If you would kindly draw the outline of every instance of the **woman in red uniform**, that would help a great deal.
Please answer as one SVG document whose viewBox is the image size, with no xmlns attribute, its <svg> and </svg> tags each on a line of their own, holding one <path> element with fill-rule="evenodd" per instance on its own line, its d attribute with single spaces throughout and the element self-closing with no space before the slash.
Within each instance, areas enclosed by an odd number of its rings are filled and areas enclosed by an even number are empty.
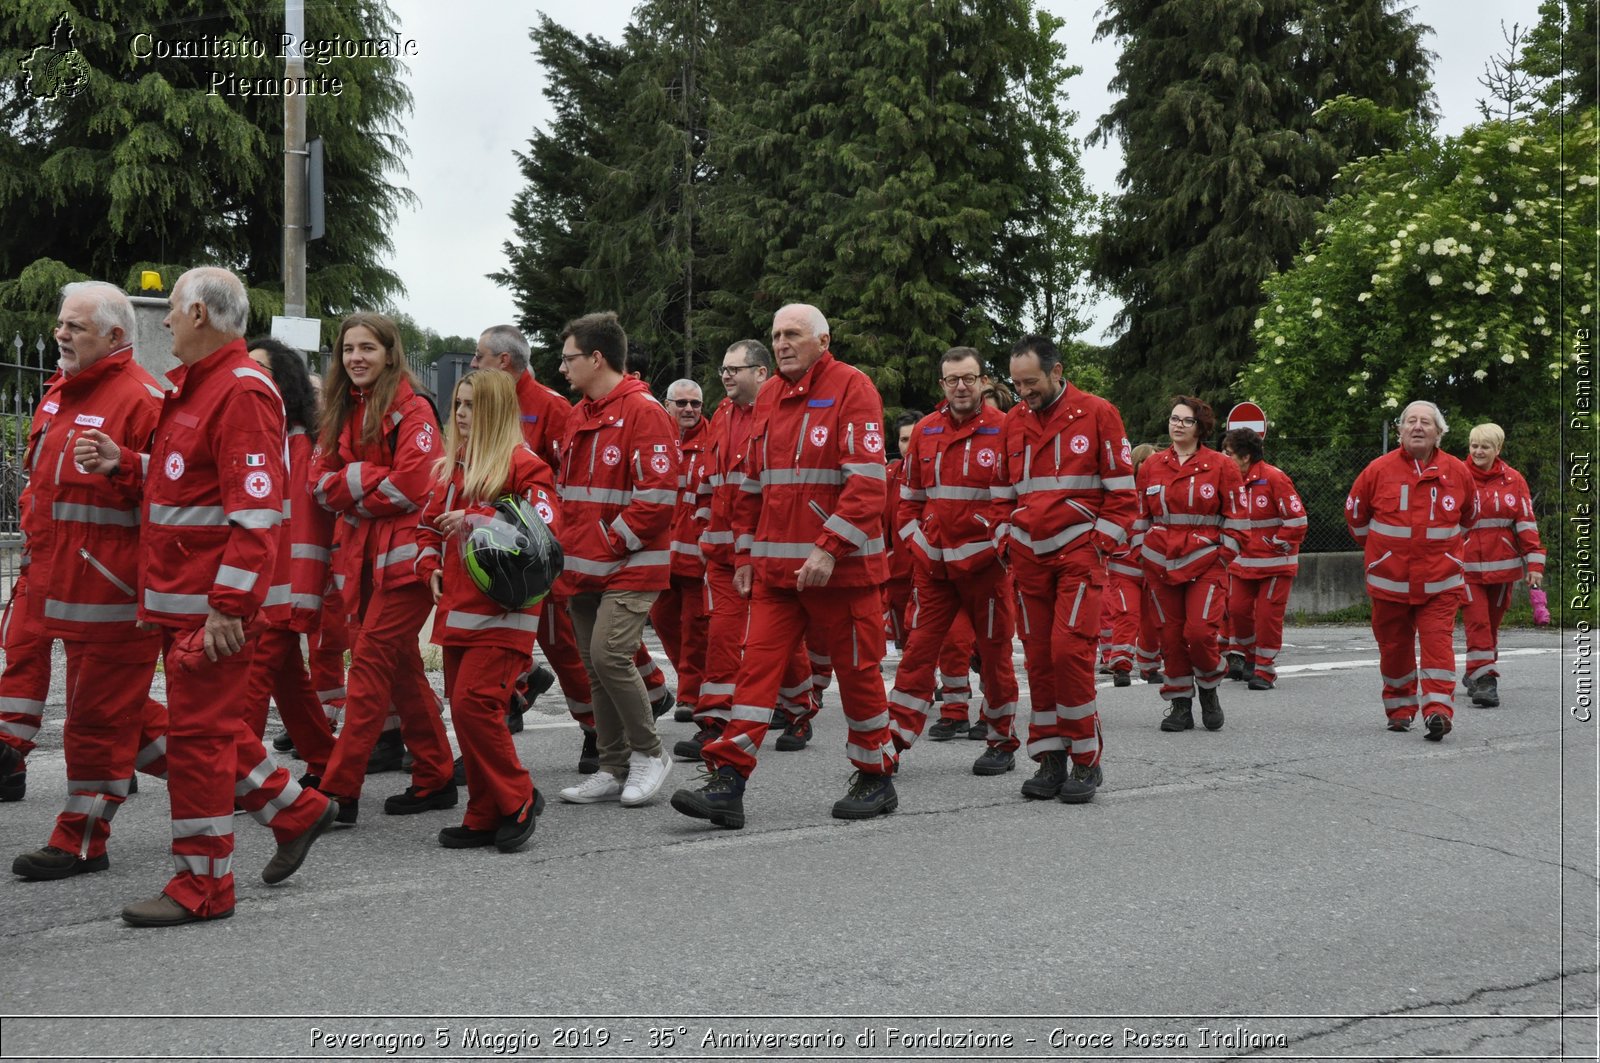
<svg viewBox="0 0 1600 1063">
<path fill-rule="evenodd" d="M 1168 426 L 1172 446 L 1148 458 L 1138 469 L 1139 520 L 1134 529 L 1143 532 L 1142 559 L 1148 594 L 1145 604 L 1156 612 L 1164 669 L 1161 697 L 1170 704 L 1159 728 L 1169 732 L 1193 729 L 1193 692 L 1198 687 L 1203 726 L 1218 731 L 1225 721 L 1217 690 L 1226 670 L 1220 654 L 1219 631 L 1225 606 L 1227 566 L 1240 550 L 1235 534 L 1238 523 L 1237 503 L 1243 479 L 1235 462 L 1201 443 L 1212 434 L 1216 422 L 1210 406 L 1194 396 L 1180 395 L 1174 399 Z"/>
<path fill-rule="evenodd" d="M 435 468 L 435 485 L 418 529 L 416 572 L 425 579 L 436 607 L 432 642 L 443 647 L 445 682 L 458 741 L 461 745 L 469 798 L 462 826 L 441 829 L 438 840 L 446 849 L 494 845 L 504 853 L 515 850 L 530 838 L 541 802 L 505 725 L 505 703 L 531 656 L 541 605 L 509 610 L 489 597 L 471 580 L 462 557 L 461 540 L 470 530 L 471 515 L 493 516 L 498 498 L 519 495 L 555 531 L 557 494 L 552 470 L 523 441 L 514 378 L 493 369 L 466 374 L 456 385 L 444 451 Z"/>
<path fill-rule="evenodd" d="M 433 487 L 433 467 L 440 455 L 437 420 L 430 402 L 416 392 L 396 326 L 380 314 L 356 313 L 342 323 L 326 381 L 323 419 L 313 476 L 315 499 L 336 515 L 334 581 L 341 593 L 352 645 L 344 721 L 322 781 L 324 793 L 339 796 L 339 824 L 353 825 L 367 763 L 392 701 L 399 714 L 404 742 L 414 755 L 411 787 L 385 802 L 385 813 L 399 815 L 453 807 L 457 801 L 451 753 L 437 701 L 423 668 L 417 636 L 433 605 L 428 588 L 415 572 L 417 521 Z"/>
<path fill-rule="evenodd" d="M 1472 427 L 1469 437 L 1471 472 L 1478 492 L 1480 516 L 1467 541 L 1464 567 L 1467 595 L 1463 609 L 1466 638 L 1465 685 L 1474 705 L 1493 708 L 1499 705 L 1497 682 L 1498 631 L 1516 581 L 1525 577 L 1531 589 L 1541 587 L 1545 557 L 1533 511 L 1530 491 L 1524 477 L 1499 457 L 1506 437 L 1502 428 L 1491 422 Z"/>
</svg>

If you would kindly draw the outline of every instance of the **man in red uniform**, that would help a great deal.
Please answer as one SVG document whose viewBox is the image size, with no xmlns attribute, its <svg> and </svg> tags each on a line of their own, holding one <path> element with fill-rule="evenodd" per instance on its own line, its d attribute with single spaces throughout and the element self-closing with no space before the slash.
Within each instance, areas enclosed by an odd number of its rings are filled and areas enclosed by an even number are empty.
<svg viewBox="0 0 1600 1063">
<path fill-rule="evenodd" d="M 886 481 L 881 400 L 869 377 L 830 354 L 828 322 L 816 307 L 792 303 L 775 314 L 772 335 L 780 377 L 768 381 L 759 395 L 734 518 L 737 590 L 753 595 L 744 660 L 738 674 L 731 719 L 721 735 L 704 747 L 707 776 L 700 789 L 676 791 L 671 803 L 681 813 L 733 829 L 744 825 L 743 789 L 770 724 L 781 678 L 773 663 L 787 658 L 808 634 L 830 658 L 839 683 L 849 734 L 845 751 L 856 770 L 846 796 L 832 807 L 836 818 L 868 818 L 893 811 L 898 803 L 891 777 L 896 763 L 879 665 L 884 651 L 882 584 L 886 576 L 882 519 Z"/>
<path fill-rule="evenodd" d="M 893 532 L 913 557 L 915 588 L 910 636 L 889 697 L 893 740 L 898 750 L 907 749 L 922 731 L 931 707 L 935 664 L 949 639 L 955 616 L 966 615 L 974 631 L 984 688 L 988 746 L 973 765 L 973 773 L 984 777 L 1012 771 L 1018 740 L 1012 735 L 1018 692 L 1012 661 L 1013 618 L 1011 581 L 996 552 L 994 533 L 1010 509 L 991 497 L 1004 415 L 981 401 L 981 358 L 973 348 L 955 347 L 945 352 L 939 365 L 947 402 L 917 425 L 904 449 L 901 500 Z M 966 733 L 965 710 L 958 722 Z"/>
<path fill-rule="evenodd" d="M 1371 462 L 1355 480 L 1346 503 L 1346 519 L 1353 536 L 1363 544 L 1367 590 L 1372 606 L 1372 628 L 1379 646 L 1383 704 L 1390 731 L 1407 732 L 1420 707 L 1427 740 L 1440 741 L 1452 728 L 1456 661 L 1452 639 L 1455 617 L 1464 597 L 1464 537 L 1478 517 L 1478 493 L 1467 465 L 1437 447 L 1449 426 L 1434 403 L 1417 400 L 1404 407 L 1399 424 L 1400 447 Z"/>
<path fill-rule="evenodd" d="M 1104 558 L 1126 541 L 1136 515 L 1131 447 L 1118 410 L 1106 400 L 1080 390 L 1064 380 L 1059 351 L 1049 338 L 1030 334 L 1013 346 L 1009 369 L 1022 401 L 1008 413 L 1001 436 L 1003 454 L 992 490 L 995 498 L 1006 503 L 1005 548 L 1022 607 L 1019 623 L 1030 687 L 1031 713 L 1027 751 L 1040 767 L 1021 789 L 1025 797 L 1077 803 L 1089 802 L 1103 780 L 1095 676 L 1101 589 L 1105 581 Z"/>
<path fill-rule="evenodd" d="M 699 547 L 698 494 L 708 437 L 701 387 L 689 379 L 681 379 L 668 386 L 666 408 L 675 418 L 679 431 L 678 495 L 671 529 L 670 549 L 672 554 L 670 584 L 651 609 L 651 622 L 677 675 L 677 700 L 680 707 L 688 707 L 691 720 L 699 696 L 705 664 L 707 610 L 705 584 L 705 560 Z"/>
<path fill-rule="evenodd" d="M 110 284 L 82 281 L 65 287 L 56 333 L 60 354 L 59 370 L 50 380 L 33 422 L 27 464 L 31 473 L 20 504 L 28 567 L 15 595 L 18 628 L 38 631 L 47 683 L 51 639 L 62 638 L 67 664 L 64 737 L 69 795 L 47 845 L 16 857 L 12 872 L 27 879 L 58 879 L 109 867 L 106 847 L 112 819 L 127 795 L 136 761 L 145 772 L 164 776 L 166 711 L 147 696 L 160 646 L 159 636 L 137 628 L 136 582 L 139 559 L 138 502 L 109 489 L 103 477 L 87 473 L 67 459 L 73 437 L 87 427 L 98 427 L 120 445 L 147 449 L 161 404 L 161 388 L 132 357 L 133 309 L 126 295 Z M 30 663 L 25 654 L 15 664 Z"/>
<path fill-rule="evenodd" d="M 727 396 L 709 421 L 703 458 L 704 474 L 698 482 L 699 545 L 706 562 L 705 588 L 709 604 L 704 672 L 693 717 L 698 726 L 697 734 L 674 745 L 673 755 L 685 760 L 700 761 L 705 744 L 718 736 L 732 715 L 735 682 L 748 629 L 749 599 L 734 589 L 735 559 L 732 514 L 744 482 L 743 459 L 750 436 L 756 397 L 772 372 L 771 354 L 761 342 L 752 339 L 737 341 L 726 350 L 719 373 Z M 810 700 L 811 667 L 802 648 L 797 647 L 786 663 L 779 692 L 780 704 L 800 720 L 777 739 L 776 748 L 798 750 L 810 740 L 809 714 L 800 704 Z"/>
<path fill-rule="evenodd" d="M 563 337 L 562 372 L 585 399 L 576 409 L 563 452 L 561 544 L 567 561 L 560 582 L 567 591 L 574 630 L 593 696 L 600 769 L 581 785 L 561 790 L 562 800 L 575 803 L 618 801 L 626 805 L 644 804 L 657 792 L 671 767 L 662 751 L 644 681 L 633 662 L 649 610 L 670 579 L 670 530 L 677 493 L 676 427 L 642 381 L 627 375 L 627 337 L 614 313 L 589 314 L 568 324 Z"/>
<path fill-rule="evenodd" d="M 561 447 L 569 428 L 573 408 L 563 395 L 537 381 L 531 366 L 531 349 L 522 333 L 512 325 L 496 325 L 482 332 L 470 366 L 474 369 L 496 368 L 515 376 L 523 437 L 533 451 L 547 463 L 559 480 L 561 465 Z M 537 642 L 561 687 L 570 714 L 583 730 L 583 747 L 580 753 L 580 772 L 591 773 L 599 767 L 595 745 L 591 689 L 578 652 L 564 593 L 553 591 L 540 616 Z M 508 713 L 508 724 L 514 733 L 522 731 L 522 715 L 533 698 L 525 696 L 530 687 L 535 698 L 550 686 L 550 674 L 540 667 L 518 682 L 518 692 Z"/>
<path fill-rule="evenodd" d="M 1262 441 L 1251 428 L 1235 428 L 1226 433 L 1223 452 L 1237 463 L 1243 478 L 1240 518 L 1246 522 L 1239 535 L 1241 550 L 1229 565 L 1229 594 L 1227 631 L 1230 679 L 1234 677 L 1234 659 L 1238 659 L 1238 675 L 1252 691 L 1273 689 L 1277 674 L 1277 656 L 1281 652 L 1285 611 L 1298 566 L 1299 547 L 1308 531 L 1308 517 L 1291 479 L 1281 470 L 1265 462 Z"/>
<path fill-rule="evenodd" d="M 230 917 L 234 908 L 232 818 L 235 802 L 275 834 L 279 848 L 261 875 L 270 885 L 296 872 L 316 838 L 334 821 L 338 807 L 314 789 L 302 789 L 284 768 L 277 766 L 245 723 L 238 693 L 239 667 L 227 659 L 240 653 L 258 628 L 282 534 L 285 435 L 282 404 L 270 381 L 249 358 L 242 338 L 250 306 L 242 283 L 226 270 L 204 266 L 183 274 L 172 289 L 167 323 L 180 367 L 168 375 L 175 385 L 163 404 L 149 455 L 124 448 L 99 429 L 86 429 L 73 446 L 76 459 L 89 472 L 111 474 L 118 489 L 143 496 L 139 620 L 161 629 L 170 718 L 168 753 L 175 875 L 158 897 L 125 906 L 123 920 L 145 928 Z"/>
</svg>

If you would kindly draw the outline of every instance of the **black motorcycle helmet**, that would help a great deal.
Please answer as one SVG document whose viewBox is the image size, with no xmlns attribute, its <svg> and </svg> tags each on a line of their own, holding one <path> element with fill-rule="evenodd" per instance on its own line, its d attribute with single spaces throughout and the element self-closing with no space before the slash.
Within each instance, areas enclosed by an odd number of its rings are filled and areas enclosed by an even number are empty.
<svg viewBox="0 0 1600 1063">
<path fill-rule="evenodd" d="M 518 496 L 508 495 L 497 500 L 493 516 L 468 517 L 469 532 L 462 541 L 463 560 L 468 573 L 480 591 L 508 611 L 521 610 L 538 603 L 549 593 L 564 567 L 564 554 L 535 505 Z"/>
</svg>

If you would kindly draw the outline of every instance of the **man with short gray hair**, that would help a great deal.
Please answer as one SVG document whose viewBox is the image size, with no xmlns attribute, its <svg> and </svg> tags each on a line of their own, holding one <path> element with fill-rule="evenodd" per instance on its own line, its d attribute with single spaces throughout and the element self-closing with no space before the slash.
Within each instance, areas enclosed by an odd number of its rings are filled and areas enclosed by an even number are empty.
<svg viewBox="0 0 1600 1063">
<path fill-rule="evenodd" d="M 651 610 L 650 620 L 677 675 L 678 720 L 692 719 L 699 697 L 707 651 L 706 562 L 699 546 L 698 490 L 705 473 L 704 462 L 709 441 L 708 423 L 703 414 L 703 392 L 694 380 L 678 379 L 668 386 L 665 407 L 679 427 L 677 497 L 671 529 L 671 570 L 669 587 L 658 597 Z"/>
</svg>

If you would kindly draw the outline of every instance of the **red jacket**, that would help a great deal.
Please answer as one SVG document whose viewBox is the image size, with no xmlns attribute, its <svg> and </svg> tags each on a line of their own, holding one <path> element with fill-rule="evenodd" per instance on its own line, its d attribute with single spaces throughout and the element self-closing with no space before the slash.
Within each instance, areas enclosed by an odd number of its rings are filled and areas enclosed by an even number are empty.
<svg viewBox="0 0 1600 1063">
<path fill-rule="evenodd" d="M 141 620 L 180 630 L 202 628 L 211 610 L 246 621 L 280 622 L 287 617 L 288 601 L 269 596 L 271 577 L 283 541 L 282 516 L 286 480 L 283 405 L 273 383 L 248 356 L 244 340 L 231 341 L 193 365 L 178 367 L 166 374 L 175 387 L 165 395 L 149 455 L 124 446 L 115 480 L 129 490 L 139 485 L 143 499 L 140 557 Z"/>
<path fill-rule="evenodd" d="M 32 423 L 25 460 L 29 478 L 20 500 L 20 521 L 24 539 L 23 562 L 34 590 L 28 597 L 31 614 L 49 635 L 76 640 L 133 638 L 138 605 L 136 590 L 140 555 L 139 497 L 108 488 L 105 477 L 81 472 L 72 458 L 73 440 L 87 428 L 96 428 L 130 451 L 148 451 L 163 399 L 155 379 L 133 360 L 130 346 L 109 354 L 74 376 L 52 375 Z"/>
<path fill-rule="evenodd" d="M 334 517 L 315 502 L 310 477 L 313 458 L 313 444 L 304 427 L 296 426 L 287 435 L 288 474 L 283 514 L 286 531 L 286 548 L 280 551 L 273 578 L 274 598 L 287 597 L 291 613 L 283 627 L 304 634 L 317 630 L 328 580 Z"/>
<path fill-rule="evenodd" d="M 1364 545 L 1367 591 L 1372 598 L 1417 604 L 1464 585 L 1465 532 L 1478 516 L 1478 499 L 1473 477 L 1464 462 L 1438 449 L 1426 466 L 1409 457 L 1403 449 L 1396 449 L 1371 462 L 1357 478 L 1346 501 L 1346 519 L 1353 536 Z"/>
<path fill-rule="evenodd" d="M 916 567 L 936 579 L 952 580 L 983 571 L 998 563 L 994 539 L 995 529 L 1005 522 L 1008 508 L 990 494 L 996 468 L 1000 465 L 1000 438 L 1006 415 L 991 407 L 984 405 L 964 422 L 957 423 L 946 406 L 923 418 L 915 427 L 904 461 L 905 469 L 895 525 L 897 536 L 913 558 Z"/>
<path fill-rule="evenodd" d="M 461 496 L 464 467 L 458 460 L 447 483 L 435 485 L 418 526 L 419 553 L 415 565 L 417 577 L 426 583 L 434 572 L 443 570 L 442 595 L 436 608 L 431 642 L 444 646 L 498 646 L 531 655 L 542 602 L 520 611 L 506 611 L 479 590 L 465 569 L 458 539 L 446 540 L 435 524 L 440 514 L 455 509 L 464 509 L 470 514 L 493 515 L 493 503 L 467 504 Z M 509 479 L 503 494 L 518 494 L 527 500 L 556 535 L 559 531 L 557 495 L 553 472 L 546 463 L 525 445 L 513 452 Z"/>
<path fill-rule="evenodd" d="M 888 554 L 889 582 L 910 582 L 913 577 L 913 563 L 910 548 L 899 541 L 898 531 L 902 522 L 898 520 L 900 501 L 903 490 L 903 478 L 904 458 L 899 458 L 886 465 L 886 493 L 883 523 Z"/>
<path fill-rule="evenodd" d="M 373 590 L 404 586 L 418 581 L 415 573 L 417 516 L 429 497 L 433 482 L 432 469 L 441 448 L 438 424 L 431 405 L 403 379 L 382 421 L 383 431 L 371 444 L 360 439 L 366 412 L 366 393 L 354 388 L 356 402 L 340 432 L 336 453 L 320 453 L 312 472 L 314 498 L 321 506 L 339 516 L 334 539 L 334 584 L 341 589 L 345 615 L 358 613 L 362 570 L 371 568 Z"/>
<path fill-rule="evenodd" d="M 997 467 L 993 498 L 1004 503 L 1005 522 L 1000 531 L 1016 543 L 1002 549 L 1023 549 L 1043 564 L 1089 574 L 1103 571 L 1100 555 L 1112 553 L 1127 540 L 1137 512 L 1131 449 L 1119 412 L 1110 402 L 1067 383 L 1054 403 L 1036 415 L 1025 403 L 1018 403 L 1005 417 L 1000 438 L 1003 459 Z"/>
<path fill-rule="evenodd" d="M 699 486 L 705 476 L 706 447 L 710 437 L 708 421 L 703 418 L 679 442 L 678 492 L 670 531 L 671 575 L 675 578 L 698 580 L 704 576 L 706 564 L 699 545 L 701 521 L 697 515 L 700 509 Z"/>
<path fill-rule="evenodd" d="M 1498 457 L 1488 471 L 1480 470 L 1470 462 L 1466 463 L 1478 493 L 1480 514 L 1465 545 L 1464 566 L 1467 582 L 1477 584 L 1511 583 L 1531 573 L 1544 573 L 1545 556 L 1534 515 L 1530 491 L 1523 476 Z"/>
<path fill-rule="evenodd" d="M 796 382 L 777 375 L 766 382 L 757 397 L 743 483 L 734 514 L 736 564 L 753 564 L 755 579 L 792 589 L 799 568 L 818 546 L 836 559 L 829 587 L 880 586 L 887 578 L 883 518 L 886 488 L 883 412 L 879 394 L 866 374 L 825 352 Z"/>
<path fill-rule="evenodd" d="M 553 471 L 561 468 L 561 448 L 568 431 L 573 406 L 561 394 L 537 381 L 528 370 L 516 377 L 516 387 L 519 406 L 521 410 L 521 428 L 525 442 Z"/>
<path fill-rule="evenodd" d="M 666 589 L 669 584 L 671 526 L 677 494 L 677 426 L 641 380 L 625 377 L 609 394 L 598 400 L 585 400 L 577 405 L 563 452 L 564 463 L 560 490 L 563 518 L 562 543 L 567 565 L 559 584 L 563 594 Z"/>
<path fill-rule="evenodd" d="M 707 562 L 730 567 L 735 563 L 732 515 L 744 481 L 743 462 L 754 420 L 754 404 L 743 407 L 726 398 L 711 417 L 703 463 L 705 472 L 697 490 L 703 523 L 699 544 Z"/>
<path fill-rule="evenodd" d="M 1243 530 L 1239 502 L 1243 484 L 1241 474 L 1231 458 L 1202 445 L 1187 462 L 1181 462 L 1173 446 L 1150 457 L 1138 470 L 1139 528 L 1145 534 L 1141 553 L 1146 579 L 1157 579 L 1173 585 L 1194 581 L 1215 568 L 1225 569 L 1241 549 L 1237 534 Z"/>
<path fill-rule="evenodd" d="M 1253 462 L 1244 478 L 1240 498 L 1239 515 L 1242 520 L 1239 555 L 1230 564 L 1230 573 L 1244 578 L 1258 579 L 1293 575 L 1297 572 L 1299 547 L 1308 530 L 1308 518 L 1293 483 L 1285 472 L 1263 461 Z"/>
</svg>

